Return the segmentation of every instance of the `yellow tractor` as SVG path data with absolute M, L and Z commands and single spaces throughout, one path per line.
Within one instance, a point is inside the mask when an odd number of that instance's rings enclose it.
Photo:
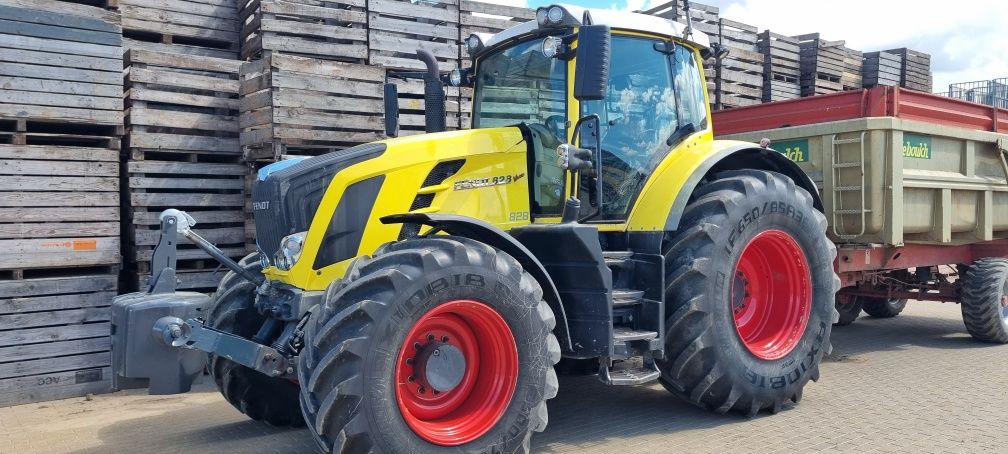
M 259 251 L 235 264 L 192 230 L 195 220 L 176 209 L 162 213 L 162 238 L 154 258 L 157 269 L 147 292 L 119 296 L 114 305 L 114 365 L 117 387 L 148 386 L 152 393 L 186 392 L 205 364 L 226 399 L 249 417 L 278 425 L 305 424 L 326 452 L 528 452 L 530 436 L 547 425 L 546 401 L 558 393 L 557 370 L 595 374 L 608 385 L 637 385 L 657 381 L 676 396 L 713 411 L 753 414 L 798 402 L 829 346 L 838 281 L 833 268 L 835 254 L 814 182 L 786 157 L 759 144 L 714 140 L 702 64 L 720 51 L 690 26 L 647 15 L 549 5 L 537 10 L 536 19 L 485 39 L 474 35 L 465 40 L 473 67 L 439 75 L 434 58 L 425 54 L 429 131 L 444 129 L 444 82 L 473 88 L 472 129 L 389 139 L 299 161 L 283 161 L 261 169 L 251 195 Z M 174 245 L 181 234 L 231 268 L 213 297 L 174 291 Z M 396 133 L 393 95 L 386 129 Z

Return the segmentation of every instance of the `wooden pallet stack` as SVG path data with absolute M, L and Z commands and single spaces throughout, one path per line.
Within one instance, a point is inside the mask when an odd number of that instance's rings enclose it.
M 720 78 L 721 103 L 724 108 L 739 107 L 758 104 L 762 101 L 764 76 L 764 57 L 758 47 L 758 31 L 756 27 L 727 19 L 720 18 L 718 40 L 730 53 L 721 61 Z
M 862 87 L 869 88 L 882 85 L 891 86 L 899 86 L 902 66 L 902 57 L 896 54 L 883 51 L 863 53 L 862 80 Z
M 863 54 L 861 51 L 849 48 L 845 46 L 842 50 L 844 56 L 843 61 L 843 70 L 840 82 L 844 90 L 859 90 L 863 88 L 862 72 L 863 64 Z
M 828 41 L 820 38 L 819 33 L 812 33 L 793 37 L 799 41 L 801 64 L 801 86 L 802 96 L 811 96 L 831 93 L 843 90 L 841 82 L 844 70 L 844 41 Z
M 801 98 L 801 90 L 800 79 L 801 75 L 800 60 L 800 49 L 798 40 L 766 30 L 759 34 L 757 46 L 764 57 L 764 77 L 762 101 L 769 102 Z
M 365 8 L 365 0 L 320 1 L 316 0 L 247 0 L 242 3 L 239 17 L 242 22 L 241 41 L 241 57 L 246 60 L 264 58 L 274 52 L 320 59 L 359 63 L 367 63 L 367 24 L 368 18 Z
M 906 88 L 930 93 L 932 89 L 933 81 L 931 73 L 931 66 L 930 55 L 925 53 L 906 48 L 896 48 L 884 51 L 899 56 L 902 60 L 900 75 L 900 85 Z
M 245 254 L 244 216 L 242 212 L 245 168 L 238 143 L 239 82 L 238 77 L 240 62 L 236 60 L 131 49 L 124 55 L 128 159 L 125 163 L 123 184 L 127 191 L 124 201 L 125 250 L 128 285 L 144 288 L 151 273 L 150 260 L 159 236 L 159 212 L 169 208 L 184 209 L 196 218 L 201 234 L 233 257 L 240 258 Z M 223 274 L 215 261 L 186 240 L 178 244 L 178 275 L 181 289 L 210 289 Z
M 535 18 L 535 11 L 527 8 L 466 0 L 461 0 L 459 5 L 460 17 L 460 26 L 459 33 L 461 46 L 459 52 L 462 60 L 461 67 L 467 67 L 471 66 L 467 51 L 464 45 L 464 40 L 472 34 L 481 34 L 485 40 L 487 35 L 491 35 Z M 459 94 L 458 102 L 460 114 L 459 127 L 468 129 L 471 125 L 472 101 L 472 88 L 462 88 Z
M 122 127 L 121 72 L 121 34 L 119 13 L 91 6 L 48 0 L 0 0 L 0 245 L 0 406 L 71 397 L 110 390 L 109 307 L 117 289 L 120 246 L 118 159 Z
M 127 49 L 142 49 L 163 52 L 233 59 L 238 57 L 240 24 L 238 15 L 237 0 L 118 0 L 122 18 L 124 44 Z
M 332 149 L 339 149 L 383 138 L 383 86 L 385 74 L 381 67 L 348 63 L 271 53 L 264 58 L 244 63 L 240 69 L 241 117 L 241 142 L 245 149 L 246 159 L 250 161 L 270 161 L 292 154 L 320 154 Z

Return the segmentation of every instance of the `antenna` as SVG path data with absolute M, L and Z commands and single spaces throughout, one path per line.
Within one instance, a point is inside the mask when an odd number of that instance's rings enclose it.
M 683 0 L 683 10 L 685 15 L 686 21 L 686 27 L 683 33 L 683 39 L 691 39 L 693 31 L 691 14 L 690 13 L 690 0 Z

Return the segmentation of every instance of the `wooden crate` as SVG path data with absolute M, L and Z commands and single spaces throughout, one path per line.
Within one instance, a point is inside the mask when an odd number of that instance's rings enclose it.
M 238 0 L 119 0 L 119 8 L 122 14 L 123 36 L 128 38 L 127 47 L 148 50 L 177 53 L 188 53 L 225 58 L 238 58 L 240 25 L 238 13 Z
M 882 51 L 863 53 L 862 80 L 863 87 L 868 88 L 882 85 L 891 86 L 899 86 L 901 81 L 902 61 L 902 56 Z
M 241 12 L 242 27 L 241 40 L 241 54 L 243 59 L 261 58 L 265 52 L 276 51 L 291 55 L 298 55 L 327 60 L 334 60 L 365 64 L 368 56 L 367 17 L 364 0 L 249 0 L 243 4 Z
M 721 78 L 720 83 L 722 107 L 738 107 L 762 103 L 763 91 L 764 67 L 764 58 L 757 45 L 758 38 L 757 27 L 722 18 L 719 22 L 719 32 L 717 39 L 730 53 L 721 61 Z
M 801 74 L 800 63 L 800 47 L 796 39 L 782 35 L 767 30 L 759 34 L 758 38 L 757 47 L 763 55 L 764 79 L 762 102 L 769 102 L 799 98 L 801 94 L 800 79 Z
M 110 350 L 110 304 L 117 291 L 117 276 L 114 269 L 83 269 L 74 271 L 65 270 L 26 279 L 0 279 L 0 406 L 5 406 L 59 399 L 111 391 Z
M 216 163 L 212 161 L 187 162 L 150 160 L 131 160 L 125 164 L 126 179 L 124 183 L 128 186 L 128 211 L 124 213 L 128 220 L 124 249 L 127 271 L 126 283 L 130 290 L 144 288 L 151 273 L 150 260 L 160 235 L 159 215 L 164 209 L 175 208 L 186 211 L 197 220 L 196 231 L 230 257 L 238 259 L 245 255 L 245 221 L 244 217 L 246 165 L 241 163 Z M 219 263 L 185 240 L 179 240 L 177 254 L 180 289 L 208 290 L 216 287 L 216 281 L 223 277 Z M 197 155 L 201 160 L 213 155 Z
M 16 278 L 39 270 L 88 266 L 116 265 L 120 262 L 119 245 L 119 176 L 118 151 L 114 148 L 55 145 L 25 145 L 23 140 L 16 140 L 16 144 L 0 144 L 0 271 L 0 276 Z
M 127 141 L 131 159 L 144 159 L 153 153 L 166 160 L 196 161 L 194 154 L 218 155 L 217 161 L 238 162 L 241 152 L 238 142 L 239 86 L 238 73 L 241 61 L 198 56 L 172 54 L 132 49 L 123 56 L 126 67 L 125 81 L 126 117 L 128 126 Z
M 425 69 L 424 64 L 415 57 L 417 49 L 429 50 L 437 59 L 441 70 L 450 70 L 458 67 L 460 55 L 459 40 L 459 13 L 458 0 L 441 0 L 425 2 L 413 2 L 409 0 L 367 0 L 369 63 L 395 69 Z
M 381 67 L 329 61 L 272 53 L 265 58 L 243 64 L 241 68 L 241 142 L 247 160 L 274 160 L 289 154 L 319 154 L 333 150 L 382 139 L 384 130 L 383 113 L 384 108 L 383 87 L 385 72 Z
M 843 87 L 841 80 L 844 70 L 844 41 L 828 41 L 820 38 L 819 33 L 812 33 L 793 37 L 799 41 L 801 64 L 801 77 L 800 77 L 802 96 L 813 96 L 841 91 Z
M 120 57 L 122 50 L 121 31 L 116 13 L 93 7 L 42 0 L 31 2 L 16 0 L 0 0 L 0 119 L 21 119 L 59 124 L 78 125 L 72 128 L 99 130 L 122 126 L 121 73 Z
M 843 49 L 844 56 L 843 63 L 844 61 L 843 71 L 840 82 L 844 90 L 859 90 L 863 88 L 862 74 L 863 58 L 863 52 L 845 47 Z
M 494 34 L 516 25 L 535 19 L 535 11 L 528 8 L 466 0 L 461 0 L 459 4 L 459 31 L 460 41 L 464 41 L 470 34 Z M 463 44 L 460 56 L 466 58 L 467 54 Z
M 900 78 L 900 85 L 906 88 L 931 93 L 933 82 L 933 77 L 931 73 L 931 66 L 930 55 L 925 53 L 906 48 L 898 48 L 884 51 L 896 55 L 902 58 L 902 62 Z

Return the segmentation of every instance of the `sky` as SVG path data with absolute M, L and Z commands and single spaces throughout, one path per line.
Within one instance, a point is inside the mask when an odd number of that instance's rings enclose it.
M 845 40 L 848 47 L 866 52 L 902 47 L 908 47 L 931 55 L 935 91 L 946 91 L 950 83 L 974 81 L 1008 77 L 1008 33 L 1004 29 L 1008 24 L 1008 0 L 958 0 L 953 2 L 934 0 L 849 0 L 829 2 L 802 0 L 707 0 L 697 2 L 719 7 L 722 17 L 753 25 L 762 30 L 769 29 L 780 34 L 791 35 L 818 32 L 826 40 Z M 590 7 L 634 11 L 665 3 L 669 0 L 562 0 L 558 2 Z M 483 0 L 495 3 L 535 7 L 555 3 L 547 0 Z

